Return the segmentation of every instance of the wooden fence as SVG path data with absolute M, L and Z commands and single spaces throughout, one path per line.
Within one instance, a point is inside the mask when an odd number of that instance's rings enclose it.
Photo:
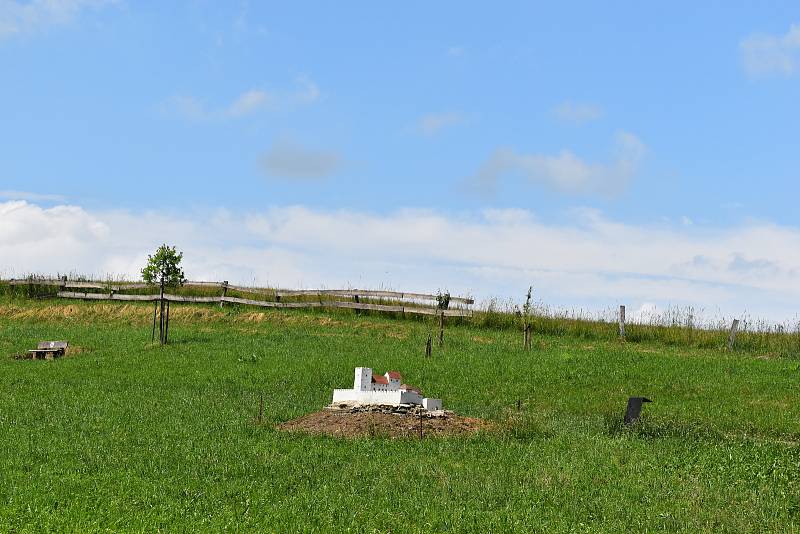
M 437 305 L 441 296 L 421 293 L 351 289 L 329 289 L 295 290 L 247 287 L 231 285 L 226 282 L 188 281 L 181 287 L 219 288 L 221 294 L 217 296 L 189 296 L 164 294 L 163 299 L 171 302 L 237 304 L 274 308 L 341 308 L 410 314 L 437 315 L 448 317 L 467 317 L 472 315 L 472 310 L 465 308 L 450 309 L 449 304 L 468 306 L 474 304 L 474 299 L 462 297 L 449 297 L 447 309 L 440 309 Z M 162 298 L 160 294 L 126 294 L 119 291 L 153 288 L 153 286 L 141 283 L 109 283 L 78 281 L 71 281 L 64 279 L 34 279 L 9 280 L 9 285 L 42 285 L 58 287 L 57 297 L 63 298 L 91 300 L 134 301 L 157 301 Z M 252 294 L 275 300 L 258 300 L 227 296 L 228 290 Z M 317 300 L 288 302 L 281 299 L 294 297 L 317 297 Z M 371 302 L 362 302 L 362 299 L 370 300 L 381 299 L 391 300 L 394 304 L 383 304 Z M 96 289 L 104 292 L 68 291 L 73 289 Z M 349 297 L 352 301 L 336 300 Z M 427 307 L 418 301 L 430 303 Z

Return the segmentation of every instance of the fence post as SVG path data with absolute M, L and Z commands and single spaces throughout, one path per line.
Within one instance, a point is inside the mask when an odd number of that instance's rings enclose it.
M 159 332 L 160 344 L 162 345 L 165 343 L 164 336 L 165 319 L 164 314 L 165 310 L 164 291 L 164 281 L 162 280 L 160 284 L 159 311 Z
M 625 305 L 620 305 L 619 316 L 619 334 L 620 338 L 624 340 L 625 338 Z
M 158 301 L 154 301 L 153 323 L 152 328 L 151 342 L 153 342 L 154 341 L 156 322 L 158 306 Z
M 60 291 L 66 291 L 67 277 L 68 276 L 64 275 L 61 278 L 61 282 Z
M 733 350 L 735 342 L 736 335 L 738 330 L 739 323 L 739 319 L 734 319 L 731 326 L 729 334 L 728 345 L 728 350 Z
M 168 343 L 169 324 L 170 306 L 170 302 L 168 299 L 166 302 L 166 318 L 165 323 L 164 340 L 164 344 Z
M 444 316 L 444 310 L 440 310 L 439 317 L 439 326 L 438 345 L 439 347 L 443 347 L 444 328 L 445 321 Z
M 224 308 L 224 299 L 226 295 L 228 288 L 228 281 L 223 281 L 221 285 L 222 287 L 222 293 L 220 301 L 220 308 Z
M 426 344 L 426 358 L 430 358 L 432 351 L 432 337 L 429 333 Z
M 531 326 L 528 322 L 524 326 L 524 349 L 528 351 L 531 347 Z

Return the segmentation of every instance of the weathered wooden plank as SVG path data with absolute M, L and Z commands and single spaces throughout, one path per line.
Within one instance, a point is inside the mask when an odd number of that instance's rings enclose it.
M 26 285 L 30 284 L 39 285 L 56 285 L 60 286 L 63 282 L 61 280 L 43 279 L 44 280 L 35 279 L 31 280 L 27 279 L 13 279 L 8 281 L 8 285 Z
M 306 308 L 321 307 L 320 302 L 292 302 L 288 303 L 282 302 L 275 302 L 246 299 L 226 296 L 224 298 L 224 302 L 234 303 L 274 308 Z
M 128 284 L 127 283 L 119 285 L 113 285 L 110 287 L 114 290 L 121 290 L 142 289 L 146 288 L 157 287 L 155 285 L 143 283 L 132 283 Z
M 177 295 L 165 294 L 164 296 L 165 300 L 173 302 L 205 303 L 217 303 L 221 301 L 221 296 L 183 296 Z
M 318 308 L 322 307 L 341 308 L 390 312 L 403 312 L 413 314 L 435 315 L 442 314 L 447 317 L 463 317 L 472 315 L 471 310 L 453 309 L 440 311 L 435 308 L 409 307 L 405 306 L 333 301 L 289 302 L 276 302 L 248 299 L 226 296 L 209 296 L 205 297 L 164 294 L 164 300 L 175 302 L 200 303 L 210 303 L 225 302 L 273 308 Z M 148 295 L 132 295 L 113 293 L 95 293 L 62 291 L 57 293 L 57 297 L 90 300 L 141 301 L 156 301 L 160 299 L 160 295 L 156 294 Z
M 349 302 L 331 301 L 321 303 L 325 306 L 340 308 L 344 308 L 360 310 L 368 310 L 388 312 L 397 312 L 401 313 L 404 311 L 404 307 L 399 305 L 386 305 L 363 303 Z
M 130 301 L 155 301 L 159 300 L 159 295 L 155 294 L 151 295 L 138 295 L 116 294 L 112 294 L 110 295 L 105 295 L 109 300 Z
M 371 298 L 387 298 L 401 300 L 407 300 L 411 299 L 435 301 L 437 297 L 436 295 L 416 293 L 399 292 L 379 290 L 344 289 L 320 290 L 293 290 L 277 289 L 274 294 L 282 297 L 301 296 L 336 296 L 352 298 L 357 296 Z M 474 304 L 474 299 L 460 297 L 451 297 L 450 301 L 456 303 Z
M 405 292 L 401 294 L 403 294 L 405 299 L 409 299 L 430 300 L 436 301 L 438 296 L 436 295 L 429 294 L 413 293 Z M 450 296 L 450 303 L 461 303 L 470 305 L 474 304 L 474 300 L 470 298 L 464 297 Z
M 219 282 L 197 281 L 187 281 L 182 285 L 187 286 L 200 286 L 217 287 L 221 287 L 222 284 Z M 228 286 L 231 287 L 233 286 Z
M 74 288 L 97 289 L 108 289 L 109 286 L 102 284 L 91 282 L 69 282 L 69 281 L 65 284 L 62 283 L 58 284 L 46 284 L 49 285 L 57 285 L 62 286 L 68 288 Z
M 423 315 L 437 315 L 438 311 L 436 308 L 431 308 L 409 307 L 405 306 L 403 310 L 405 313 Z
M 318 289 L 300 290 L 261 288 L 228 285 L 228 289 L 237 291 L 270 296 L 288 297 L 297 296 L 334 296 L 350 298 L 358 297 L 375 298 L 385 298 L 401 300 L 424 300 L 433 301 L 437 300 L 437 295 L 420 293 L 379 290 L 349 289 Z M 65 287 L 122 291 L 129 289 L 141 289 L 154 286 L 143 283 L 131 283 L 117 282 L 112 284 L 96 282 L 68 281 Z M 11 285 L 25 285 L 30 284 L 64 286 L 63 280 L 57 279 L 12 279 L 7 282 Z M 223 283 L 203 281 L 187 281 L 183 286 L 206 287 L 222 287 Z M 475 303 L 471 298 L 451 296 L 450 302 L 470 305 Z

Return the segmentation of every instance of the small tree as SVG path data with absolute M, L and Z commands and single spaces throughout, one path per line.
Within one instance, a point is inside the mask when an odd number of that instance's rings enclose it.
M 159 324 L 160 344 L 167 344 L 169 321 L 169 300 L 165 308 L 164 291 L 165 287 L 176 287 L 182 285 L 186 280 L 180 263 L 184 254 L 163 243 L 154 254 L 148 256 L 148 264 L 141 270 L 143 280 L 148 284 L 156 284 L 160 286 L 160 297 L 154 309 L 152 340 L 154 340 L 156 319 L 160 317 Z
M 156 284 L 165 287 L 174 287 L 182 285 L 186 280 L 184 276 L 184 272 L 180 266 L 180 263 L 183 257 L 183 253 L 177 251 L 176 248 L 163 244 L 157 250 L 155 254 L 148 256 L 148 263 L 142 270 L 142 277 L 145 282 L 149 284 Z

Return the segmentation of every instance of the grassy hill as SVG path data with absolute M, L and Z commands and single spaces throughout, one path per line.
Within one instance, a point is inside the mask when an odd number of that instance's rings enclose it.
M 423 347 L 434 323 L 344 312 L 274 311 L 193 305 L 173 306 L 169 347 L 150 344 L 150 305 L 0 298 L 0 310 L 0 530 L 108 530 L 401 531 L 796 531 L 800 529 L 800 364 L 791 351 L 719 350 L 721 343 L 669 343 L 670 336 L 642 336 L 627 344 L 598 333 L 607 326 L 535 327 L 533 350 L 524 352 L 518 330 L 492 327 L 492 319 L 448 325 L 444 347 L 425 360 Z M 274 430 L 276 424 L 323 407 L 336 387 L 349 387 L 355 365 L 401 370 L 406 379 L 460 414 L 496 420 L 500 430 L 467 438 L 389 440 L 384 438 L 349 440 L 288 434 Z M 43 339 L 69 339 L 73 352 L 53 362 L 13 359 Z M 631 430 L 620 425 L 626 401 L 631 394 L 651 397 L 642 422 Z M 264 399 L 264 423 L 254 423 L 261 395 Z

